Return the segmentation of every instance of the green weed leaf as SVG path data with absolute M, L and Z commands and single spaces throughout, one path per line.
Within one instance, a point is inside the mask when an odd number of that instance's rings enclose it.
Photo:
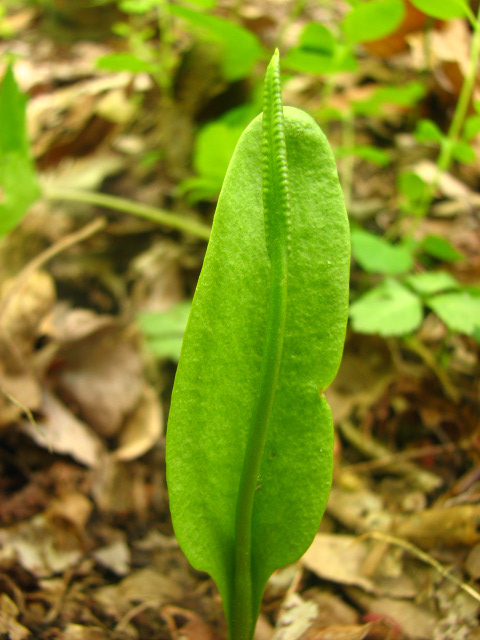
M 290 50 L 283 61 L 284 67 L 303 73 L 312 73 L 321 74 L 355 70 L 356 62 L 350 48 L 339 42 L 327 28 L 319 23 L 311 22 L 304 29 L 300 37 L 298 46 Z
M 411 82 L 399 87 L 391 86 L 381 87 L 374 91 L 368 99 L 354 102 L 352 107 L 355 114 L 369 116 L 384 116 L 385 105 L 395 105 L 405 108 L 411 108 L 425 95 L 425 89 L 421 84 L 416 82 Z
M 356 5 L 346 16 L 343 22 L 343 31 L 348 41 L 353 44 L 372 41 L 382 38 L 395 31 L 402 21 L 405 13 L 405 6 L 402 0 L 373 0 L 369 2 L 362 2 Z
M 163 359 L 167 358 L 175 361 L 179 360 L 184 333 L 190 311 L 191 305 L 190 301 L 184 301 L 163 312 L 146 312 L 140 313 L 137 319 L 141 330 L 145 337 L 148 348 L 153 355 L 159 359 Z
M 460 253 L 443 237 L 432 234 L 425 237 L 420 246 L 421 248 L 426 254 L 444 262 L 458 262 L 464 260 L 464 256 Z
M 474 138 L 480 134 L 480 115 L 472 115 L 467 118 L 464 126 L 463 137 L 468 140 L 470 140 Z
M 352 255 L 361 267 L 366 271 L 370 273 L 378 273 L 388 275 L 399 275 L 408 272 L 413 266 L 413 256 L 412 251 L 407 245 L 392 245 L 384 239 L 376 235 L 360 229 L 352 230 L 351 236 L 352 248 Z
M 302 111 L 281 106 L 277 53 L 266 72 L 264 114 L 255 119 L 243 133 L 229 166 L 216 211 L 211 236 L 187 327 L 174 386 L 167 433 L 167 479 L 173 524 L 180 545 L 193 566 L 212 575 L 222 597 L 232 640 L 251 640 L 265 584 L 274 570 L 297 560 L 313 540 L 326 504 L 331 480 L 333 434 L 331 413 L 322 393 L 334 377 L 341 359 L 347 314 L 349 255 L 348 223 L 333 156 L 326 138 L 312 119 Z
M 376 334 L 385 337 L 406 335 L 417 329 L 423 320 L 422 304 L 419 298 L 408 289 L 395 280 L 386 280 L 379 286 L 369 291 L 350 305 L 350 314 L 353 329 L 359 333 Z
M 442 20 L 447 20 L 467 17 L 468 11 L 467 3 L 463 0 L 411 0 L 413 5 L 418 9 L 427 15 Z
M 221 57 L 224 76 L 227 80 L 232 81 L 248 76 L 254 65 L 262 55 L 262 50 L 256 37 L 248 30 L 227 20 L 181 6 L 169 4 L 168 9 L 171 14 L 189 22 L 193 27 L 198 29 L 208 38 L 218 44 L 221 50 Z
M 113 72 L 144 73 L 154 74 L 156 70 L 156 64 L 152 62 L 148 62 L 128 52 L 123 53 L 118 53 L 108 54 L 97 59 L 96 65 L 98 69 Z
M 467 292 L 453 292 L 439 295 L 431 298 L 427 301 L 427 305 L 435 312 L 450 330 L 472 336 L 477 335 L 480 328 L 480 297 L 475 297 Z
M 452 157 L 456 160 L 462 163 L 467 165 L 475 163 L 477 158 L 474 150 L 467 142 L 463 141 L 457 141 L 452 147 Z
M 390 153 L 369 145 L 365 145 L 361 146 L 359 145 L 349 148 L 342 147 L 338 149 L 335 156 L 338 158 L 353 156 L 381 167 L 387 166 L 391 162 Z
M 217 198 L 221 188 L 230 159 L 244 127 L 231 126 L 224 122 L 218 121 L 205 125 L 196 136 L 193 164 L 198 177 L 184 181 L 181 186 L 182 190 L 190 193 L 190 200 L 208 199 Z
M 421 119 L 417 124 L 416 129 L 414 134 L 415 138 L 419 143 L 424 144 L 434 143 L 441 144 L 445 140 L 445 136 L 434 122 L 428 119 Z
M 435 272 L 426 272 L 417 274 L 413 274 L 407 277 L 405 281 L 408 285 L 418 293 L 422 295 L 429 295 L 452 289 L 458 289 L 460 285 L 456 279 L 446 271 L 437 271 Z
M 25 116 L 26 100 L 19 90 L 11 66 L 8 66 L 0 85 L 0 235 L 6 234 L 19 223 L 29 208 L 40 194 L 34 166 L 31 160 L 25 122 Z

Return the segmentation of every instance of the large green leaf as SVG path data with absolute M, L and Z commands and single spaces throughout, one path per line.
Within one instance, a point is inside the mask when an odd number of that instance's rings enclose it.
M 34 167 L 30 157 L 25 121 L 25 114 L 26 100 L 16 84 L 12 68 L 9 65 L 0 84 L 0 235 L 7 233 L 19 223 L 32 203 L 38 198 L 40 192 L 37 181 Z
M 231 640 L 251 639 L 266 581 L 274 570 L 297 560 L 313 540 L 326 504 L 331 481 L 333 433 L 331 413 L 323 394 L 335 375 L 341 358 L 347 317 L 349 259 L 348 223 L 332 152 L 321 130 L 305 112 L 281 106 L 278 65 L 275 56 L 267 72 L 264 115 L 255 119 L 243 133 L 232 158 L 216 210 L 210 242 L 192 306 L 174 386 L 167 433 L 167 479 L 173 524 L 179 543 L 193 566 L 212 575 L 223 599 Z

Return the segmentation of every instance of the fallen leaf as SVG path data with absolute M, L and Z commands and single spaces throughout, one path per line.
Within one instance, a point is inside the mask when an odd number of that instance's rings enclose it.
M 463 545 L 472 546 L 480 541 L 480 505 L 458 505 L 444 508 L 438 507 L 424 510 L 408 517 L 398 524 L 395 530 L 395 535 L 402 538 L 406 538 L 423 549 L 431 549 L 443 544 L 449 546 Z
M 318 615 L 319 611 L 318 606 L 315 602 L 308 600 L 303 600 L 298 594 L 294 593 L 287 598 L 282 607 L 282 610 L 277 621 L 276 628 L 272 640 L 297 640 L 311 627 Z
M 356 585 L 367 591 L 376 592 L 374 582 L 362 574 L 362 567 L 367 557 L 368 551 L 367 544 L 354 536 L 343 535 L 317 534 L 311 546 L 301 559 L 301 564 L 323 579 L 346 585 Z
M 56 378 L 57 386 L 61 394 L 76 406 L 81 417 L 103 437 L 112 437 L 119 433 L 126 417 L 135 407 L 140 397 L 143 385 L 142 372 L 143 366 L 135 342 L 135 338 L 120 327 L 112 328 L 108 327 L 99 330 L 80 340 L 66 346 L 58 356 L 63 359 L 63 366 L 58 370 Z
M 131 557 L 130 549 L 123 538 L 117 540 L 108 546 L 102 547 L 93 552 L 92 556 L 99 564 L 108 569 L 119 576 L 123 576 L 127 575 L 130 569 Z
M 69 455 L 79 462 L 89 467 L 94 467 L 100 465 L 106 452 L 103 444 L 96 434 L 83 422 L 77 418 L 52 394 L 48 391 L 44 391 L 41 409 L 42 417 L 38 419 L 36 426 L 24 420 L 20 428 L 27 434 L 40 446 L 64 455 Z
M 127 420 L 119 436 L 118 443 L 118 447 L 114 453 L 114 457 L 121 461 L 127 461 L 132 460 L 141 456 L 149 450 L 158 440 L 162 432 L 163 424 L 161 410 L 158 395 L 152 387 L 146 386 L 137 406 L 134 410 L 132 414 Z
M 173 640 L 219 640 L 213 628 L 195 613 L 179 607 L 173 606 L 167 606 L 162 608 L 162 617 L 167 621 Z M 182 620 L 183 624 L 177 625 L 177 620 Z
M 8 528 L 0 529 L 0 563 L 7 561 L 16 560 L 20 566 L 38 578 L 45 578 L 61 573 L 77 564 L 83 553 L 79 540 L 69 538 L 68 542 L 78 546 L 70 548 L 61 548 L 67 540 L 58 539 L 58 527 L 46 518 L 42 513 L 31 519 Z
M 20 624 L 17 620 L 19 613 L 18 607 L 16 605 L 6 594 L 0 594 L 0 634 L 10 640 L 23 640 L 27 638 L 31 635 L 29 630 Z

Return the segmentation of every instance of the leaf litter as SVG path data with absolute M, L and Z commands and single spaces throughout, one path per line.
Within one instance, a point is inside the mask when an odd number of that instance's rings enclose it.
M 178 348 L 163 344 L 160 359 L 150 356 L 135 318 L 140 313 L 168 311 L 192 296 L 205 246 L 191 238 L 107 211 L 104 222 L 94 225 L 100 211 L 87 206 L 40 202 L 0 246 L 0 465 L 0 633 L 11 640 L 225 638 L 220 602 L 211 582 L 188 567 L 172 535 L 164 474 L 164 426 Z M 328 394 L 337 427 L 334 486 L 324 522 L 310 550 L 297 566 L 278 572 L 268 586 L 256 639 L 478 639 L 480 567 L 478 441 L 478 344 L 450 332 L 430 314 L 418 334 L 423 350 L 412 342 L 350 335 L 341 372 Z M 28 122 L 35 157 L 45 183 L 100 190 L 162 207 L 172 206 L 208 223 L 213 209 L 206 203 L 193 210 L 175 199 L 175 184 L 190 177 L 194 133 L 203 114 L 229 110 L 233 96 L 208 53 L 197 56 L 195 73 L 185 71 L 192 36 L 186 32 L 178 34 L 178 103 L 166 104 L 160 127 L 162 101 L 150 76 L 96 71 L 96 59 L 116 49 L 107 32 L 101 44 L 87 37 L 66 47 L 44 29 L 41 9 L 17 9 L 6 20 L 15 37 L 0 43 L 2 53 L 9 49 L 21 56 L 15 68 L 21 87 L 30 94 Z M 358 71 L 334 80 L 330 106 L 346 108 L 372 98 L 377 87 L 401 85 L 428 67 L 428 99 L 420 104 L 431 118 L 455 104 L 467 61 L 464 44 L 470 36 L 465 22 L 437 23 L 429 41 L 423 32 L 425 18 L 408 4 L 407 18 L 396 35 L 366 45 Z M 463 166 L 440 177 L 431 216 L 418 221 L 413 233 L 418 240 L 433 236 L 447 239 L 464 259 L 448 265 L 448 273 L 467 286 L 479 284 L 478 166 Z M 396 225 L 408 230 L 409 218 L 394 220 L 394 174 L 355 157 L 351 196 L 353 218 L 387 233 Z M 396 106 L 357 121 L 357 135 L 365 144 L 382 145 L 391 138 L 390 157 L 425 180 L 434 176 L 435 165 L 413 145 L 408 109 Z M 249 2 L 239 10 L 246 25 L 268 42 L 286 19 L 286 4 Z M 321 106 L 318 77 L 301 75 L 287 82 L 288 101 L 314 111 Z M 295 44 L 304 20 L 334 24 L 338 16 L 317 5 L 285 31 L 285 43 Z M 140 159 L 151 152 L 161 153 L 154 170 Z M 332 123 L 329 132 L 333 145 L 341 139 L 341 127 Z M 431 354 L 442 352 L 443 367 L 440 373 Z M 363 277 L 354 266 L 355 285 Z M 471 144 L 478 156 L 478 140 Z

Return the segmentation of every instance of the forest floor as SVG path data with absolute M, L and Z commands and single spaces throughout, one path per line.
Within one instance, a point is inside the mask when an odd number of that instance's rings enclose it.
M 14 54 L 17 83 L 28 96 L 28 131 L 44 195 L 0 245 L 0 638 L 15 640 L 210 640 L 226 638 L 221 602 L 212 580 L 190 568 L 174 537 L 169 514 L 165 474 L 165 429 L 182 321 L 166 329 L 163 346 L 149 350 L 137 320 L 139 313 L 167 311 L 193 295 L 205 250 L 215 202 L 207 199 L 191 204 L 178 187 L 192 175 L 192 154 L 197 128 L 244 102 L 252 86 L 246 81 L 228 83 L 220 77 L 214 59 L 199 48 L 192 57 L 192 35 L 186 31 L 175 33 L 176 68 L 168 97 L 146 73 L 118 73 L 97 70 L 97 59 L 122 48 L 109 30 L 119 15 L 108 5 L 91 14 L 57 2 L 57 14 L 26 6 L 7 13 L 1 25 L 10 32 L 0 43 L 0 54 Z M 255 640 L 337 640 L 480 639 L 480 416 L 479 345 L 474 339 L 449 331 L 432 313 L 415 335 L 403 340 L 349 332 L 340 373 L 328 393 L 336 427 L 335 468 L 331 496 L 321 528 L 311 548 L 297 564 L 277 572 L 267 586 Z M 414 222 L 416 235 L 436 234 L 446 238 L 466 258 L 448 268 L 463 284 L 478 285 L 480 275 L 479 162 L 446 175 L 429 215 Z M 347 178 L 349 214 L 356 224 L 405 234 L 413 222 L 397 214 L 394 168 L 374 166 L 358 158 L 340 173 Z M 336 78 L 336 107 L 342 109 L 380 83 L 399 85 L 417 76 L 424 34 L 421 30 L 398 48 L 392 41 L 362 50 L 359 71 Z M 436 31 L 431 70 L 422 77 L 428 88 L 421 115 L 442 121 L 458 101 L 458 80 L 466 59 L 467 25 L 459 19 Z M 364 143 L 386 146 L 388 138 L 397 140 L 396 165 L 412 163 L 412 114 L 397 108 L 379 118 L 363 117 L 356 122 L 356 136 Z M 102 192 L 168 211 L 198 225 L 200 234 L 185 232 L 96 203 L 78 201 L 78 190 Z M 259 36 L 268 51 L 286 14 L 287 3 L 250 2 L 240 6 L 240 20 Z M 287 80 L 283 101 L 313 111 L 318 108 L 321 80 L 300 74 Z M 361 287 L 365 273 L 352 264 L 352 288 Z M 342 133 L 334 123 L 328 130 L 334 148 Z M 289 25 L 293 38 L 303 22 Z M 418 158 L 428 169 L 429 155 Z

